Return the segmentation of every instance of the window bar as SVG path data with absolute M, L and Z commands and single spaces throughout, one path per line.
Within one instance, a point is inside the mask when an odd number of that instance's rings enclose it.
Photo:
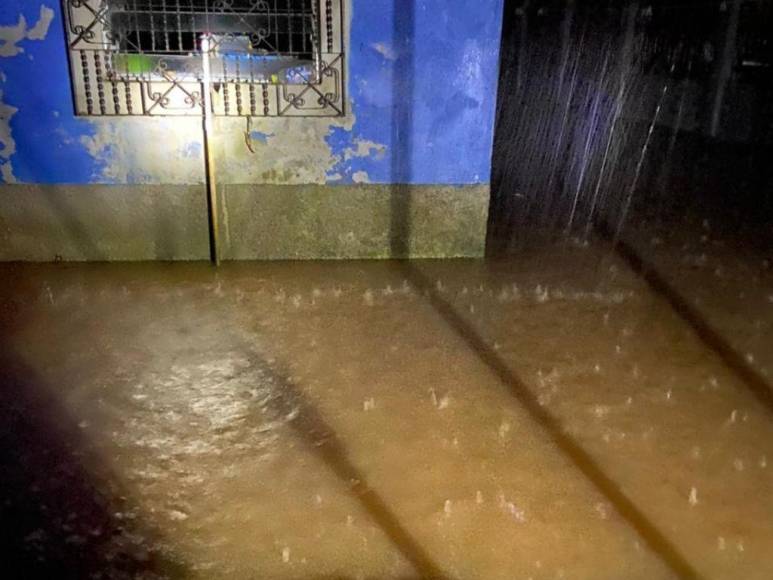
M 304 54 L 308 54 L 308 37 L 309 31 L 308 20 L 310 13 L 306 4 L 304 4 L 302 12 L 300 16 L 301 20 L 301 49 Z
M 132 98 L 131 84 L 128 80 L 124 80 L 125 94 L 125 102 L 127 113 L 131 115 L 133 113 Z
M 104 86 L 103 81 L 104 81 L 101 60 L 99 52 L 95 51 L 93 55 L 94 59 L 98 96 L 99 108 L 102 115 L 106 114 L 106 106 Z
M 275 5 L 275 9 L 270 15 L 269 19 L 270 27 L 268 32 L 270 33 L 270 28 L 273 27 L 274 32 L 273 36 L 274 38 L 274 42 L 273 51 L 278 53 L 280 46 L 279 19 L 279 6 L 278 1 Z
M 256 116 L 256 98 L 257 100 L 255 88 L 254 79 L 251 71 L 251 77 L 249 85 L 250 114 L 252 116 Z
M 301 46 L 300 50 L 303 55 L 307 54 L 307 23 L 306 21 L 307 17 L 306 8 L 305 3 L 300 14 L 301 26 Z
M 132 0 L 132 4 L 133 8 L 132 14 L 134 18 L 135 24 L 136 38 L 137 50 L 140 54 L 144 52 L 144 48 L 142 45 L 139 22 L 139 11 L 137 5 L 137 0 Z
M 212 32 L 212 26 L 210 17 L 211 13 L 210 8 L 210 0 L 205 0 L 204 4 L 205 8 L 205 16 L 206 30 L 208 34 Z M 211 52 L 217 48 L 217 44 L 214 43 L 210 36 L 209 43 L 207 46 L 207 51 Z
M 238 54 L 237 56 L 236 62 L 235 81 L 236 79 L 235 89 L 237 113 L 240 117 L 243 112 L 242 94 L 241 81 L 241 73 Z
M 285 30 L 288 38 L 288 51 L 290 54 L 294 54 L 293 49 L 293 36 L 294 17 L 295 15 L 291 4 L 292 0 L 287 0 L 288 4 L 286 13 L 285 17 L 286 21 L 286 26 Z M 277 47 L 278 51 L 282 45 L 278 45 Z
M 224 112 L 227 117 L 230 111 L 230 104 L 228 84 L 228 72 L 226 59 L 222 58 L 223 79 L 221 83 L 223 100 Z
M 265 82 L 261 84 L 262 88 L 263 112 L 264 116 L 269 116 L 269 99 L 268 86 Z
M 338 38 L 339 44 L 338 49 L 338 53 L 342 55 L 341 58 L 343 62 L 344 55 L 343 54 L 345 49 L 343 45 L 343 41 L 342 36 L 345 26 L 344 19 L 344 6 L 339 1 L 338 8 L 338 28 L 339 34 Z
M 320 75 L 320 54 L 321 48 L 319 44 L 319 36 L 318 29 L 319 25 L 318 10 L 318 0 L 311 0 L 312 12 L 312 49 L 314 52 L 314 60 L 315 64 L 314 69 L 318 78 Z
M 149 0 L 149 4 L 147 14 L 150 25 L 150 29 L 151 43 L 150 49 L 152 53 L 156 53 L 156 35 L 155 20 L 152 8 L 152 4 L 153 0 Z
M 115 75 L 111 74 L 110 76 L 114 109 L 114 113 L 117 115 L 121 114 L 120 100 L 117 82 L 115 80 Z
M 165 45 L 165 51 L 170 53 L 170 44 L 169 25 L 167 9 L 166 0 L 161 0 L 162 17 L 164 41 Z
M 332 54 L 333 50 L 333 23 L 332 4 L 332 0 L 326 0 L 326 24 L 327 46 L 327 52 Z
M 87 52 L 84 50 L 80 52 L 83 77 L 84 92 L 86 99 L 86 104 L 87 112 L 89 115 L 93 114 L 93 102 L 90 79 L 88 61 Z
M 344 10 L 344 6 L 339 2 L 338 19 L 339 41 L 338 50 L 339 54 L 338 58 L 341 74 L 337 75 L 338 81 L 340 84 L 340 91 L 341 107 L 335 116 L 344 116 L 346 111 L 346 105 L 347 101 L 346 92 L 347 89 L 346 84 L 342 79 L 345 74 L 345 69 L 346 65 L 345 60 L 345 48 L 342 37 L 345 25 Z
M 184 46 L 182 32 L 182 26 L 181 9 L 180 0 L 175 0 L 176 17 L 177 27 L 177 48 L 180 53 L 184 53 Z
M 257 99 L 255 85 L 254 67 L 254 63 L 250 58 L 249 63 L 249 82 L 248 86 L 249 88 L 250 110 L 250 116 L 256 116 L 257 104 Z

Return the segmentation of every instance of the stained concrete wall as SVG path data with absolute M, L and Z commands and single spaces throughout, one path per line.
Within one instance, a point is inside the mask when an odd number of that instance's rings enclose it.
M 478 256 L 485 233 L 488 199 L 488 186 L 432 186 L 346 185 L 334 187 L 313 185 L 228 185 L 225 189 L 220 208 L 222 259 L 309 259 L 413 257 L 433 258 Z M 202 185 L 13 185 L 0 187 L 0 260 L 67 261 L 146 260 L 204 260 L 209 258 L 205 191 Z
M 232 223 L 240 222 L 245 237 L 231 239 L 227 255 L 238 257 L 350 257 L 400 255 L 480 255 L 483 250 L 496 92 L 502 0 L 347 0 L 346 4 L 347 68 L 346 80 L 347 116 L 333 119 L 254 119 L 251 132 L 253 153 L 244 145 L 245 119 L 217 119 L 214 150 L 223 200 Z M 200 185 L 204 182 L 201 125 L 197 118 L 77 118 L 73 114 L 60 3 L 56 0 L 5 0 L 0 6 L 0 183 L 53 186 L 23 188 L 0 185 L 0 221 L 4 246 L 0 259 L 50 259 L 51 254 L 84 258 L 131 259 L 205 257 L 201 250 L 203 203 Z M 404 225 L 402 236 L 414 236 L 397 251 L 392 243 L 396 206 L 393 184 L 414 186 L 411 208 L 424 208 L 421 221 Z M 177 208 L 171 217 L 175 235 L 189 235 L 170 250 L 157 251 L 155 241 L 165 237 L 158 227 L 170 228 L 161 208 Z M 282 213 L 305 202 L 306 225 L 317 211 L 317 227 L 296 232 L 302 225 Z M 249 208 L 254 220 L 272 210 L 268 236 L 232 208 Z M 135 224 L 145 241 L 127 240 L 121 224 Z M 40 228 L 39 224 L 59 222 L 85 224 L 78 228 Z M 74 249 L 85 245 L 84 235 L 104 250 L 94 253 Z M 349 221 L 330 219 L 333 214 L 360 216 Z M 36 231 L 37 251 L 26 228 Z M 62 207 L 71 208 L 67 215 L 56 216 Z M 370 189 L 356 188 L 354 184 L 374 184 Z M 453 216 L 453 212 L 470 210 L 467 216 Z
M 206 198 L 203 185 L 34 185 L 13 184 L 0 187 L 0 261 L 21 259 L 36 261 L 71 260 L 105 261 L 110 260 L 194 260 L 208 258 L 208 240 Z

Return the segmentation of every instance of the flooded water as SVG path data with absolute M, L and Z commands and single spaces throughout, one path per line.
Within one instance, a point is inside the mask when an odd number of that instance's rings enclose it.
M 499 261 L 229 264 L 216 271 L 205 265 L 2 265 L 2 467 L 6 481 L 2 511 L 4 540 L 27 571 L 76 578 L 671 578 L 772 578 L 773 570 L 773 417 L 771 410 L 650 286 L 604 246 L 563 244 Z M 753 345 L 758 372 L 773 370 L 772 301 L 713 320 L 733 340 Z M 750 258 L 759 296 L 773 292 L 770 276 Z

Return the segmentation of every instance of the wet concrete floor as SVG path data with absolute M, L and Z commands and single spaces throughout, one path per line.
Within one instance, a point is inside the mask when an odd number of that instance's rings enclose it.
M 217 271 L 205 264 L 1 265 L 1 346 L 2 540 L 26 577 L 119 578 L 526 578 L 773 578 L 773 410 L 630 265 L 603 247 L 562 245 L 501 261 L 455 261 L 226 264 Z M 754 346 L 759 376 L 773 368 L 772 307 L 763 301 L 746 318 L 717 315 L 720 330 Z M 769 277 L 756 278 L 761 297 Z

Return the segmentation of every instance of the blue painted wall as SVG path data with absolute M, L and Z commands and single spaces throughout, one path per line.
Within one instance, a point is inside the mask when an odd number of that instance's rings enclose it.
M 81 144 L 80 138 L 93 132 L 93 124 L 73 117 L 67 58 L 63 37 L 63 28 L 59 6 L 55 1 L 38 2 L 27 0 L 3 0 L 0 6 L 0 26 L 17 26 L 22 16 L 30 28 L 40 19 L 42 5 L 52 8 L 56 14 L 44 40 L 22 40 L 16 45 L 24 51 L 12 57 L 0 57 L 0 101 L 19 110 L 10 119 L 11 134 L 17 151 L 8 159 L 0 152 L 0 163 L 11 163 L 17 181 L 31 183 L 88 183 L 94 172 L 95 161 Z
M 321 178 L 328 183 L 351 183 L 365 178 L 372 183 L 476 184 L 489 182 L 498 71 L 502 0 L 354 0 L 348 8 L 351 21 L 348 61 L 348 97 L 353 123 L 331 122 L 319 136 L 330 153 Z M 141 159 L 132 162 L 139 166 L 123 173 L 106 171 L 114 152 L 109 142 L 97 155 L 88 142 L 107 123 L 131 123 L 130 137 L 139 149 L 149 145 L 142 138 L 142 124 L 153 122 L 147 119 L 113 120 L 77 118 L 73 116 L 60 6 L 58 0 L 1 0 L 0 27 L 17 26 L 22 15 L 30 28 L 40 19 L 42 5 L 54 10 L 54 19 L 44 39 L 23 39 L 16 45 L 24 51 L 12 56 L 0 56 L 0 108 L 10 120 L 10 134 L 3 139 L 6 147 L 15 142 L 15 152 L 0 148 L 0 166 L 6 165 L 5 180 L 32 183 L 142 183 L 167 182 L 166 177 L 141 168 Z M 186 170 L 175 181 L 200 182 L 201 177 Z M 187 152 L 200 153 L 195 143 L 182 143 L 178 150 Z M 253 172 L 243 179 L 232 175 L 233 182 L 260 182 Z M 305 120 L 285 121 L 284 130 L 291 132 Z M 365 142 L 378 145 L 357 154 L 349 154 Z M 258 127 L 266 140 L 259 143 L 270 145 L 273 132 Z M 190 124 L 191 120 L 173 119 L 162 122 Z

